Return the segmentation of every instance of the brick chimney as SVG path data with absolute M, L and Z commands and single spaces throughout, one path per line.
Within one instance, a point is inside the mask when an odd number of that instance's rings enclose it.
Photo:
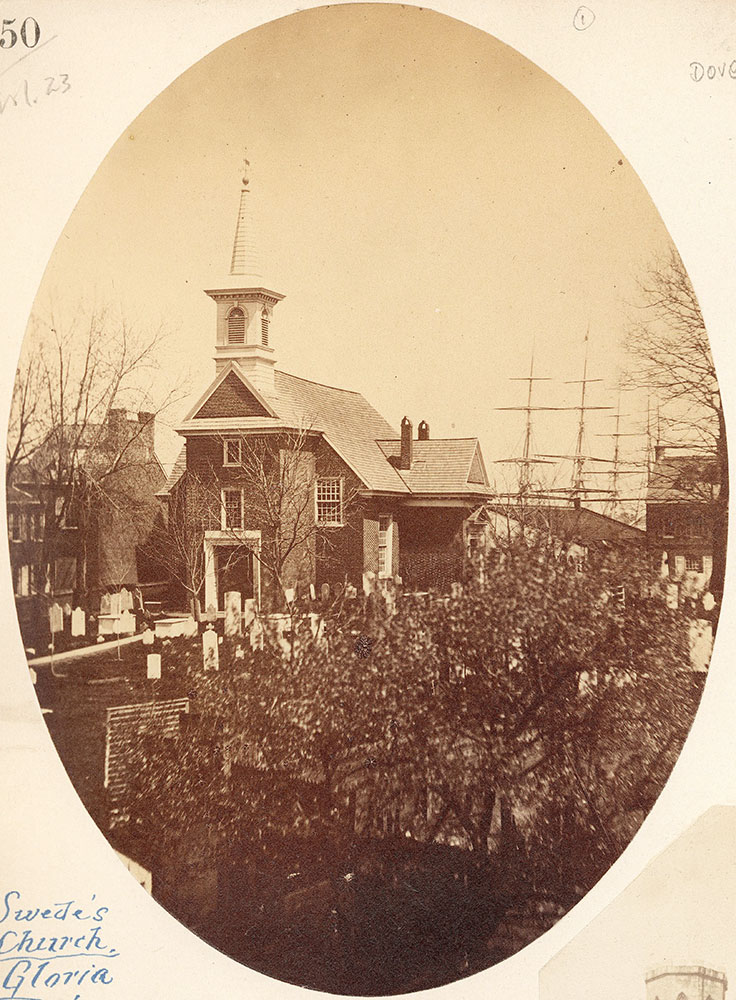
M 418 427 L 418 440 L 424 441 L 429 440 L 430 436 L 429 430 L 429 426 L 427 422 L 423 420 L 420 423 Z
M 413 428 L 412 423 L 407 416 L 404 416 L 401 422 L 401 444 L 398 468 L 403 469 L 410 469 L 412 465 L 413 455 L 413 440 L 412 436 Z

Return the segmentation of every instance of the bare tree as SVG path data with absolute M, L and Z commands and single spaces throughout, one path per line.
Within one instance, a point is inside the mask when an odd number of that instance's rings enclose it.
M 212 526 L 211 512 L 207 502 L 209 491 L 194 471 L 186 470 L 170 494 L 166 524 L 155 531 L 151 540 L 151 550 L 153 559 L 166 570 L 169 580 L 187 595 L 191 612 L 196 621 L 201 621 L 203 593 L 206 573 L 206 563 L 204 545 L 207 530 Z
M 182 385 L 162 385 L 158 357 L 166 333 L 162 330 L 144 331 L 108 309 L 80 310 L 69 319 L 53 312 L 34 315 L 24 345 L 13 394 L 8 440 L 6 475 L 9 483 L 28 482 L 38 493 L 45 507 L 43 591 L 53 591 L 53 569 L 63 527 L 73 522 L 78 532 L 77 587 L 82 594 L 87 592 L 88 545 L 91 527 L 101 512 L 133 526 L 141 512 L 141 482 L 158 462 L 153 451 L 153 427 L 157 414 L 181 396 Z M 138 415 L 135 422 L 124 419 L 130 409 Z
M 289 605 L 289 592 L 313 580 L 317 557 L 328 558 L 331 545 L 330 526 L 320 521 L 317 510 L 316 487 L 316 450 L 319 446 L 319 436 L 307 428 L 282 431 L 275 435 L 259 434 L 223 439 L 222 447 L 235 447 L 228 481 L 213 477 L 218 487 L 217 504 L 222 505 L 221 524 L 235 544 L 247 547 L 274 585 L 277 599 Z M 347 523 L 354 507 L 357 495 L 357 486 L 349 484 L 336 460 L 332 469 L 327 458 L 321 469 L 322 475 L 340 482 L 339 499 L 335 500 L 334 522 Z M 242 491 L 243 502 L 241 510 L 231 510 L 219 490 Z M 261 531 L 261 542 L 256 546 L 244 537 L 243 529 L 250 527 Z
M 672 246 L 668 258 L 656 263 L 641 283 L 642 305 L 640 314 L 629 330 L 626 346 L 631 360 L 628 385 L 646 390 L 656 398 L 660 407 L 662 430 L 673 442 L 692 446 L 710 456 L 710 466 L 704 461 L 700 474 L 678 475 L 675 488 L 690 495 L 695 502 L 709 502 L 713 516 L 713 566 L 711 589 L 719 601 L 722 596 L 725 571 L 729 489 L 725 422 L 717 378 L 703 317 L 693 288 L 679 254 Z

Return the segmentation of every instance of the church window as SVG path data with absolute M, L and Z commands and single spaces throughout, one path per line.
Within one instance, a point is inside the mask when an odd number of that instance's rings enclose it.
M 244 344 L 245 340 L 245 317 L 242 309 L 236 307 L 230 313 L 228 317 L 228 344 Z
M 696 555 L 685 555 L 685 570 L 699 573 L 703 571 L 703 563 L 702 556 Z
M 267 312 L 264 310 L 261 316 L 261 331 L 262 343 L 264 346 L 268 346 L 269 340 L 269 324 L 270 320 Z
M 239 466 L 242 461 L 242 440 L 239 438 L 227 438 L 224 442 L 223 464 L 226 466 Z
M 316 490 L 316 506 L 317 524 L 324 526 L 341 526 L 343 522 L 343 482 L 341 478 L 322 478 L 317 481 Z
M 239 489 L 224 489 L 222 492 L 222 526 L 223 530 L 238 530 L 242 529 L 244 520 L 243 511 L 243 491 Z

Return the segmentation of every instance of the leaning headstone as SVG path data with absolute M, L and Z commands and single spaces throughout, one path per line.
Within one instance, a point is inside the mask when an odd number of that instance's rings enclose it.
M 203 657 L 203 668 L 206 670 L 210 669 L 219 670 L 219 660 L 218 637 L 212 625 L 210 623 L 202 635 Z
M 63 609 L 58 603 L 54 603 L 49 610 L 50 630 L 52 634 L 63 631 L 64 627 Z
M 240 591 L 231 591 L 224 594 L 225 606 L 225 614 L 224 631 L 226 636 L 242 635 L 242 600 Z
M 161 653 L 149 653 L 147 656 L 147 679 L 161 679 Z
M 142 634 L 142 641 L 144 645 L 153 645 L 155 637 L 154 631 L 147 627 Z
M 86 633 L 86 619 L 85 612 L 79 606 L 71 612 L 71 635 L 74 637 L 84 636 Z
M 112 606 L 111 595 L 107 593 L 103 593 L 101 597 L 100 604 L 100 615 L 109 615 L 112 613 L 111 608 Z
M 118 616 L 115 628 L 115 632 L 120 635 L 131 635 L 135 632 L 136 624 L 134 615 L 132 614 L 130 610 L 125 610 Z

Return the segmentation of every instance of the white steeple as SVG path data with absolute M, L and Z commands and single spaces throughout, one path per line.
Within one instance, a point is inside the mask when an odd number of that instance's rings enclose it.
M 250 189 L 250 164 L 246 156 L 244 161 L 238 214 L 233 245 L 229 275 L 219 287 L 205 291 L 217 303 L 217 319 L 215 361 L 218 374 L 229 361 L 235 361 L 258 390 L 266 396 L 273 396 L 275 356 L 271 330 L 273 308 L 284 296 L 264 286 L 260 248 L 252 203 L 253 194 Z

